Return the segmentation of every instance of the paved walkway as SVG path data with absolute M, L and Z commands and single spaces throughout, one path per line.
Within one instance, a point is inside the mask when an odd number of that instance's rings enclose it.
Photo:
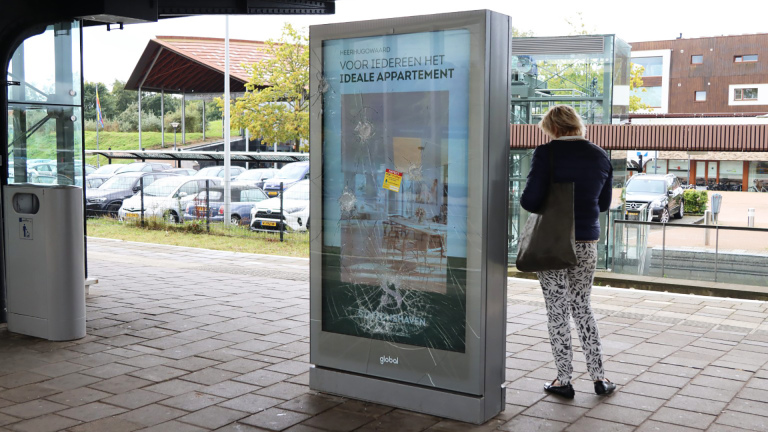
M 89 336 L 76 342 L 56 343 L 11 334 L 0 328 L 0 431 L 204 431 L 209 430 L 232 431 L 465 431 L 709 431 L 768 430 L 768 303 L 595 287 L 592 299 L 604 340 L 608 377 L 621 385 L 616 394 L 602 399 L 593 394 L 581 353 L 576 353 L 576 398 L 569 402 L 543 394 L 542 383 L 556 376 L 547 337 L 543 299 L 535 282 L 510 278 L 508 316 L 507 405 L 505 411 L 485 425 L 478 427 L 405 411 L 314 393 L 308 389 L 309 338 L 307 260 L 89 239 L 89 269 L 99 280 L 88 299 Z

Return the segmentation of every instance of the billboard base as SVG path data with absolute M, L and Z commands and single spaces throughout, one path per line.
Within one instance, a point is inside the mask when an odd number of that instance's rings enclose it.
M 491 419 L 504 409 L 505 395 L 503 386 L 498 388 L 501 398 L 494 398 L 497 402 L 492 406 L 488 406 L 492 403 L 488 398 L 484 397 L 407 384 L 400 382 L 318 367 L 313 365 L 310 369 L 310 389 L 336 395 L 390 406 L 420 413 L 476 424 L 481 424 Z

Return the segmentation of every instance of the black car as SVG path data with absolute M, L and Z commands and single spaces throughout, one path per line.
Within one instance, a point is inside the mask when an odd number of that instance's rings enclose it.
M 126 173 L 116 174 L 104 182 L 100 187 L 93 189 L 86 189 L 86 214 L 90 216 L 98 216 L 105 215 L 116 216 L 122 204 L 123 200 L 131 197 L 140 190 L 140 178 L 143 178 L 143 184 L 145 188 L 157 179 L 176 175 L 169 173 L 128 172 Z
M 625 198 L 626 204 L 626 218 L 631 219 L 639 218 L 640 214 L 639 208 L 647 204 L 654 220 L 664 223 L 668 222 L 671 216 L 678 219 L 683 217 L 684 211 L 683 189 L 677 177 L 672 174 L 652 174 L 636 174 L 627 181 Z

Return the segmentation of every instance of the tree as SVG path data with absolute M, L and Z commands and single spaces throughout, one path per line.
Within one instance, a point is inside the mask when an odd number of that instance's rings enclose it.
M 252 137 L 262 139 L 265 144 L 293 143 L 295 149 L 309 137 L 309 53 L 307 36 L 294 29 L 290 24 L 285 23 L 280 41 L 268 40 L 263 51 L 266 55 L 265 59 L 250 66 L 244 65 L 251 75 L 246 87 L 245 95 L 234 102 L 231 109 L 232 126 L 238 128 L 248 128 Z M 224 101 L 218 100 L 222 107 Z
M 629 112 L 631 113 L 646 109 L 650 109 L 650 106 L 642 102 L 641 97 L 636 94 L 639 92 L 644 92 L 648 91 L 643 86 L 643 81 L 642 77 L 644 70 L 643 66 L 632 63 L 630 65 L 630 93 Z
M 125 82 L 116 79 L 113 84 L 112 90 L 112 94 L 114 98 L 115 102 L 115 110 L 117 114 L 124 112 L 128 106 L 137 101 L 137 95 L 135 91 L 131 91 L 125 90 Z
M 571 31 L 568 35 L 587 35 L 596 33 L 596 30 L 593 26 L 591 29 L 586 26 L 582 12 L 577 12 L 576 18 L 570 20 L 566 18 L 565 20 L 567 24 L 571 27 Z
M 105 120 L 113 118 L 118 114 L 115 110 L 115 106 L 114 99 L 108 88 L 102 83 L 98 83 L 86 82 L 83 91 L 83 100 L 84 104 L 83 111 L 85 120 L 96 121 L 97 117 L 96 106 L 96 90 L 98 87 L 99 101 L 101 106 L 103 119 Z
M 520 30 L 514 27 L 512 27 L 512 36 L 515 37 L 533 37 L 534 35 L 533 31 L 530 30 L 526 31 Z

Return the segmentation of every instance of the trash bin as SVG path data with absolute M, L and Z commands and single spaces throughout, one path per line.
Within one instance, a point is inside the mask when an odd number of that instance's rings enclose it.
M 8 331 L 56 341 L 72 340 L 84 337 L 86 333 L 85 318 L 85 294 L 83 197 L 81 188 L 73 186 L 17 184 L 4 186 L 5 257 L 6 261 L 7 307 Z

